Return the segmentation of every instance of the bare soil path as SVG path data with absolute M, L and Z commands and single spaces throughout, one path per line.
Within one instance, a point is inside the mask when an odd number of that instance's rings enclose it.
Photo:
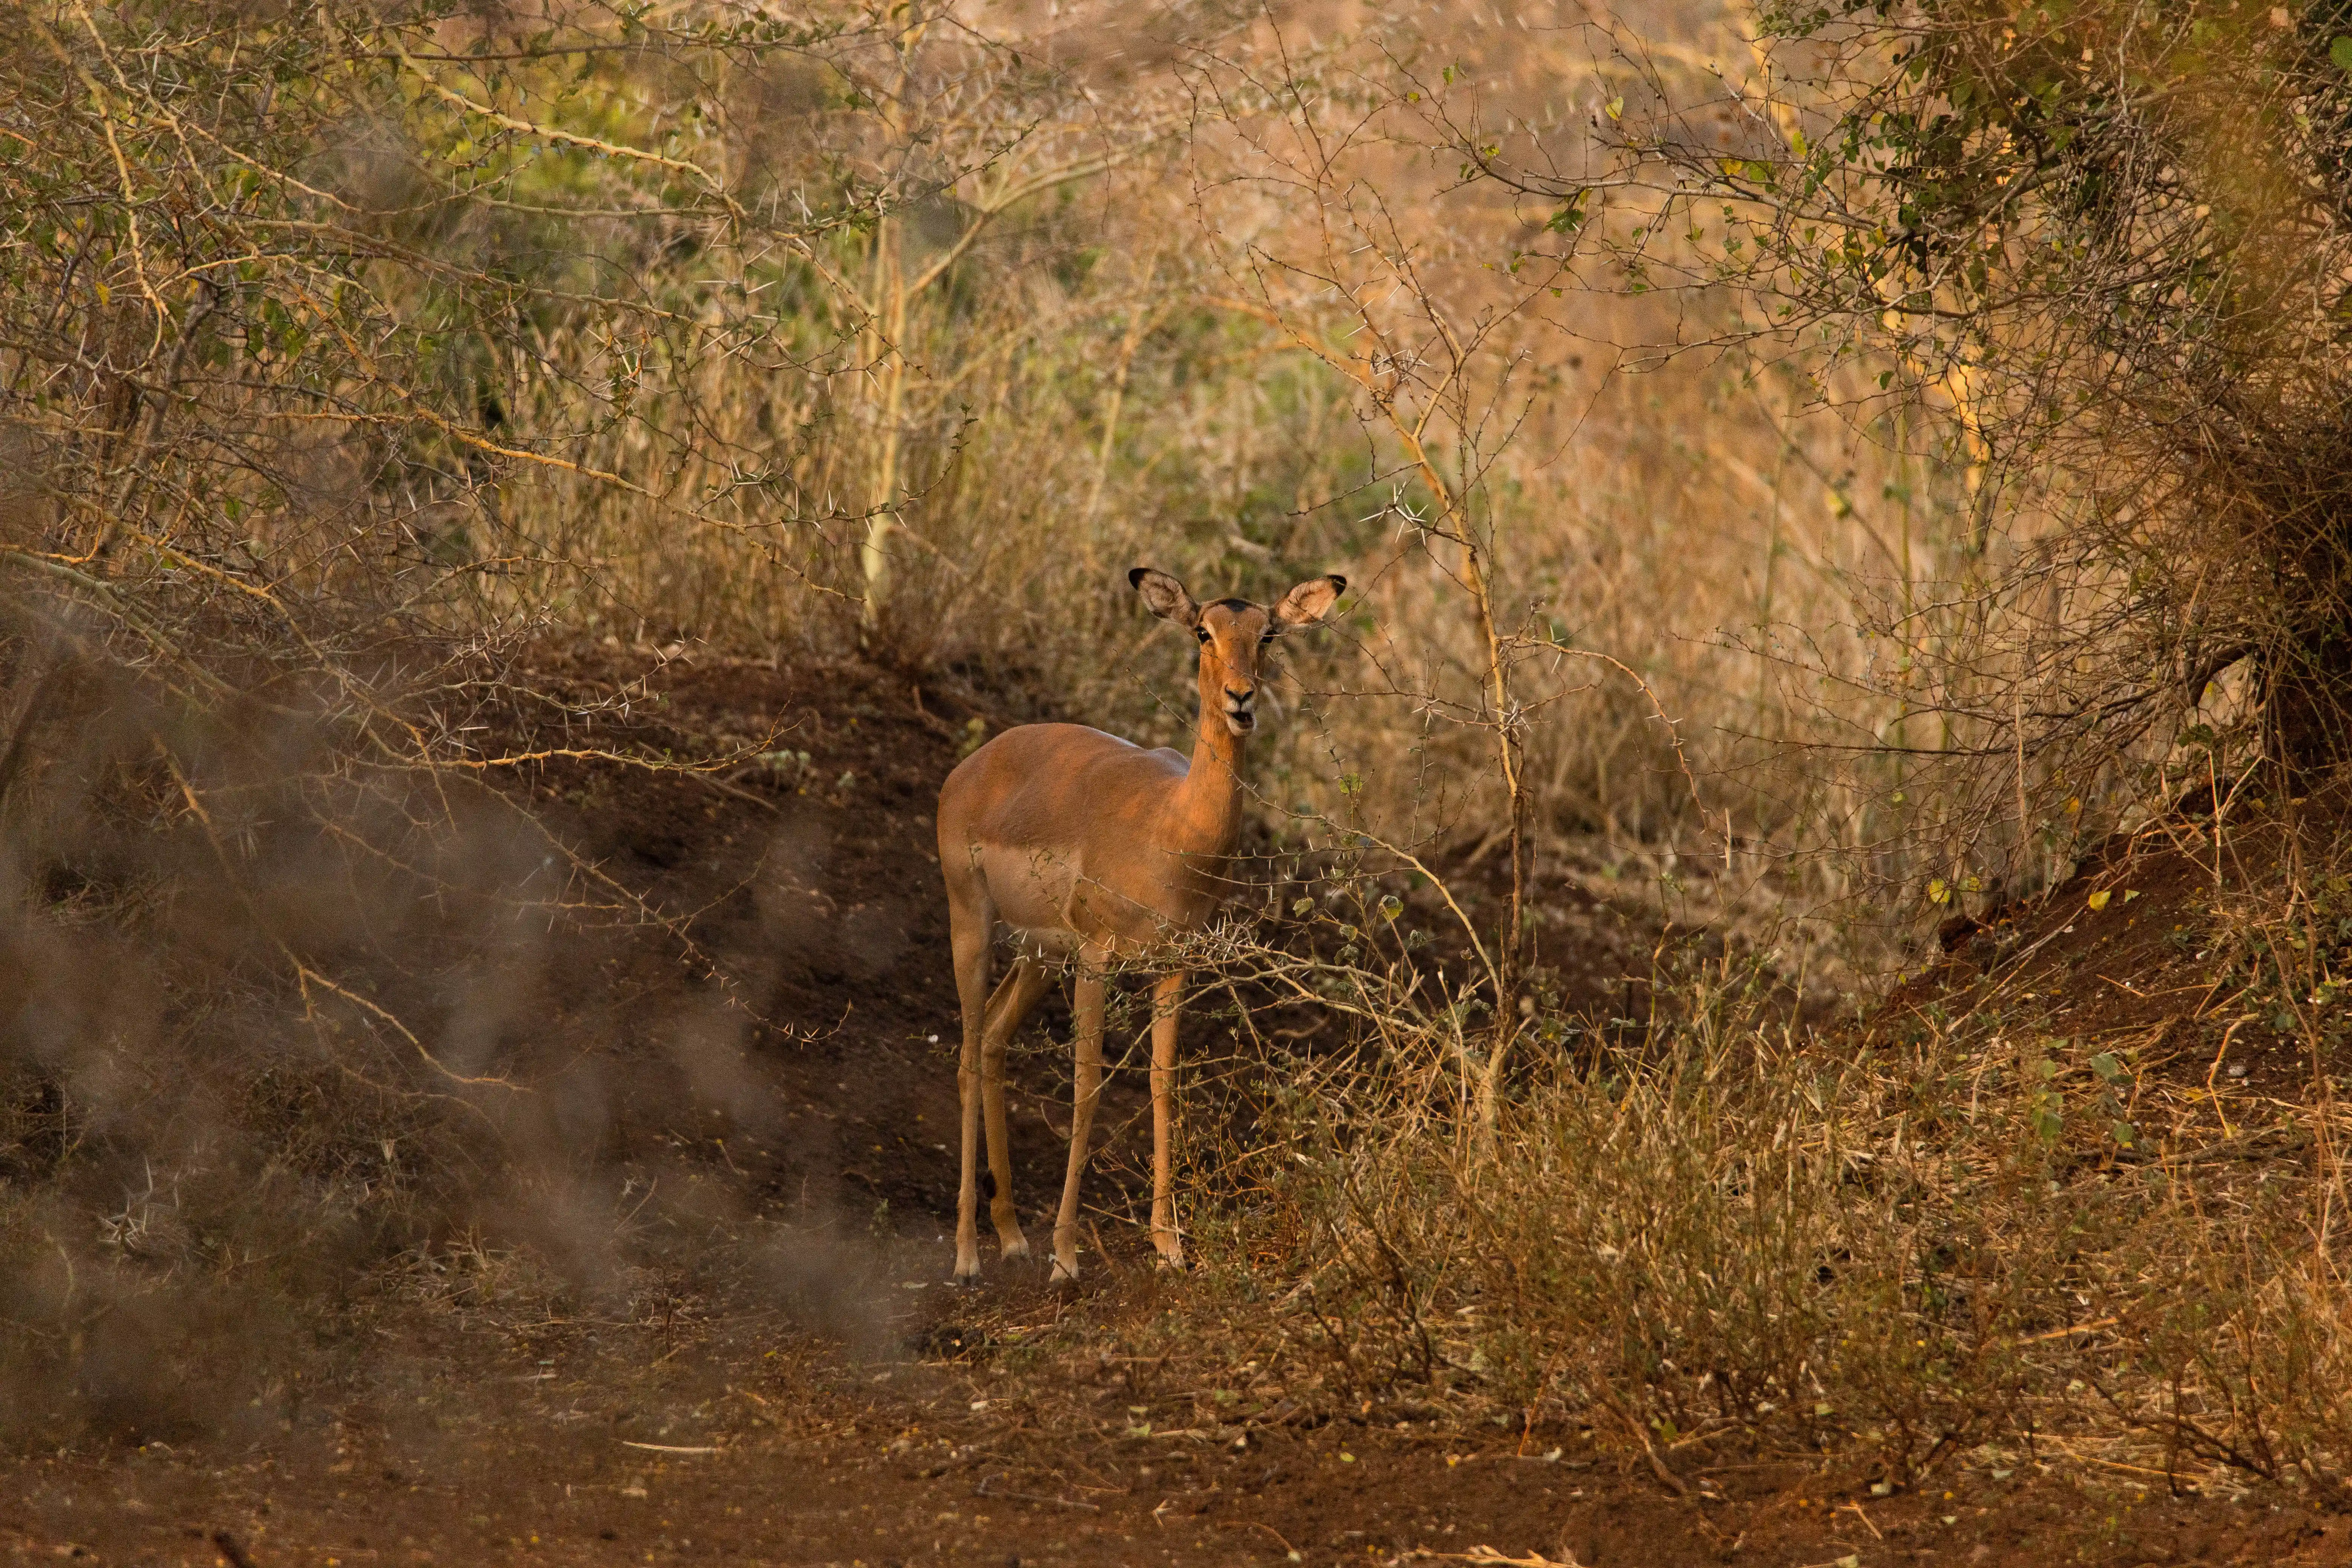
M 1191 1398 L 1137 1393 L 1116 1366 L 1072 1372 L 1070 1355 L 1024 1373 L 919 1359 L 862 1360 L 757 1312 L 721 1321 L 685 1354 L 656 1354 L 642 1331 L 572 1347 L 478 1333 L 349 1401 L 330 1400 L 265 1434 L 16 1460 L 0 1472 L 0 1557 L 9 1562 L 253 1565 L 406 1563 L 1121 1564 L 1482 1563 L 1641 1564 L 2347 1563 L 2352 1527 L 2267 1500 L 2175 1500 L 2029 1472 L 2006 1483 L 1966 1482 L 1935 1494 L 1874 1499 L 1862 1482 L 1795 1461 L 1692 1466 L 1684 1499 L 1589 1444 L 1524 1456 L 1517 1443 L 1346 1416 L 1304 1429 L 1249 1416 L 1212 1429 L 1183 1426 Z M 1039 1287 L 1000 1291 L 1035 1317 L 1052 1309 Z

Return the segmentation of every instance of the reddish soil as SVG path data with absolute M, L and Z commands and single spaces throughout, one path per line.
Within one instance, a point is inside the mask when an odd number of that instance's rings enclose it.
M 2217 852 L 2211 821 L 2178 818 L 2113 838 L 2088 855 L 2068 880 L 2035 900 L 1946 921 L 1926 967 L 1897 987 L 1868 1026 L 1882 1035 L 1969 1013 L 1995 1014 L 2086 1046 L 2131 1051 L 2136 1068 L 2153 1081 L 2194 1085 L 2223 1097 L 2295 1099 L 2313 1082 L 2312 1039 L 2333 1058 L 2345 1026 L 2326 1006 L 2312 1006 L 2314 987 L 2350 959 L 2352 900 L 2323 863 L 2352 823 L 2352 804 L 2331 793 L 2295 803 L 2292 820 L 2256 799 L 2234 813 Z M 2277 909 L 2279 891 L 2294 886 L 2305 912 L 2287 959 L 2298 982 L 2282 989 L 2273 967 L 2257 978 L 2248 967 L 2248 934 L 2231 917 L 2235 905 Z
M 195 1430 L 0 1459 L 0 1561 L 214 1565 L 524 1563 L 1515 1563 L 1521 1564 L 2352 1563 L 2352 1518 L 2312 1514 L 2285 1494 L 2190 1495 L 2025 1462 L 2002 1479 L 1953 1467 L 1894 1497 L 1822 1459 L 1704 1447 L 1672 1455 L 1672 1480 L 1589 1432 L 1465 1430 L 1409 1402 L 1308 1410 L 1206 1351 L 1181 1363 L 1117 1349 L 1212 1282 L 1153 1274 L 1133 1225 L 1144 1091 L 1134 1072 L 1115 1075 L 1091 1195 L 1108 1249 L 1075 1292 L 993 1261 L 977 1290 L 948 1289 L 954 1161 L 953 1002 L 928 813 L 972 720 L 1002 721 L 980 697 L 856 665 L 782 673 L 756 665 L 676 662 L 650 678 L 628 726 L 562 737 L 572 744 L 790 749 L 793 759 L 696 778 L 584 761 L 552 761 L 520 786 L 619 883 L 635 888 L 687 937 L 617 946 L 576 1006 L 625 1016 L 669 1048 L 652 1058 L 636 1136 L 712 1196 L 668 1210 L 627 1288 L 539 1294 L 487 1266 L 479 1283 L 386 1290 L 352 1333 L 321 1347 L 317 1377 Z M 2190 872 L 2130 869 L 2140 897 L 2063 932 L 2054 900 L 2023 942 L 2053 941 L 1990 979 L 1953 966 L 1906 991 L 1900 1006 L 1951 1005 L 1970 986 L 2102 975 L 2100 1027 L 2157 1029 L 2195 1003 L 2191 950 L 2166 941 Z M 1016 1163 L 1033 1216 L 1053 1191 L 1068 1087 L 1060 1052 L 1035 1032 L 1014 1063 Z M 550 685 L 605 693 L 643 672 L 604 654 L 551 667 Z
M 10 1562 L 205 1564 L 737 1562 L 776 1564 L 1405 1563 L 1874 1564 L 1877 1563 L 2352 1563 L 2352 1522 L 2255 1497 L 2234 1505 L 2024 1470 L 2004 1482 L 1955 1476 L 1906 1497 L 1874 1498 L 1864 1477 L 1760 1455 L 1684 1466 L 1685 1498 L 1586 1442 L 1536 1447 L 1435 1429 L 1380 1407 L 1309 1426 L 1285 1420 L 1283 1405 L 1203 1417 L 1196 1394 L 1078 1348 L 1017 1369 L 900 1352 L 864 1360 L 768 1312 L 739 1311 L 666 1353 L 654 1329 L 585 1331 L 576 1325 L 467 1331 L 360 1395 L 331 1399 L 274 1433 L 16 1460 L 0 1504 L 0 1550 Z M 1115 1289 L 1065 1299 L 1035 1284 L 984 1287 L 985 1315 L 1050 1331 L 1056 1321 L 1133 1309 Z

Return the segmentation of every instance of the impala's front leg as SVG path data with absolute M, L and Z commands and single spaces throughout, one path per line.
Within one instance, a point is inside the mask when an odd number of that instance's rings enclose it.
M 1105 1015 L 1105 984 L 1100 967 L 1102 954 L 1081 952 L 1074 991 L 1076 1081 L 1067 1175 L 1055 1231 L 1053 1281 L 1077 1279 L 1076 1233 L 1081 1182 L 1088 1156 L 1091 1125 L 1098 1100 L 1102 1074 Z
M 1186 1262 L 1172 1205 L 1172 1122 L 1179 1005 L 1185 975 L 1180 970 L 1162 976 L 1154 988 L 1153 1048 L 1150 1080 L 1154 1143 L 1151 1239 L 1162 1268 L 1182 1268 Z

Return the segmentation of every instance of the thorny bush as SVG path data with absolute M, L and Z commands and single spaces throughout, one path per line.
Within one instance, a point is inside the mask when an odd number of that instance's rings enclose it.
M 1939 1464 L 2040 1451 L 2124 1457 L 2189 1486 L 2253 1477 L 2339 1491 L 2352 1458 L 2340 1215 L 2352 1186 L 2341 1149 L 2348 1125 L 2325 1072 L 2305 1092 L 2233 1102 L 2173 1067 L 2169 1029 L 2126 1041 L 2078 1038 L 2015 994 L 1955 1015 L 1934 1004 L 1830 1030 L 1791 1023 L 1787 994 L 1766 963 L 1666 949 L 1647 1020 L 1546 1016 L 1489 1110 L 1480 1110 L 1478 1037 L 1427 942 L 1397 936 L 1311 957 L 1238 944 L 1228 955 L 1283 992 L 1322 998 L 1351 1020 L 1346 1041 L 1309 1050 L 1260 1037 L 1222 1075 L 1250 1133 L 1221 1157 L 1223 1200 L 1197 1222 L 1215 1289 L 1276 1307 L 1224 1323 L 1299 1399 L 1381 1394 L 1538 1432 L 1582 1429 L 1675 1472 L 1695 1445 L 1756 1440 L 1874 1463 L 1899 1487 Z M 2210 1029 L 2252 1008 L 2317 1047 L 2345 944 L 2330 925 L 2319 948 L 2279 910 L 2333 913 L 2344 903 L 2340 873 L 2309 903 L 2258 876 L 2193 916 L 2223 971 L 2242 977 L 2209 994 Z M 1399 900 L 1370 897 L 1349 927 L 1385 930 Z M 2298 972 L 2283 1001 L 2273 957 L 2291 952 Z

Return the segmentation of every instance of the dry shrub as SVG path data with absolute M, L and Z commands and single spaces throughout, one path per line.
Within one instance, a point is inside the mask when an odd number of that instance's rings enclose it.
M 1640 16 L 1595 20 L 1591 46 L 1622 93 L 1607 103 L 1603 146 L 1469 100 L 1438 113 L 1465 167 L 1518 195 L 1558 238 L 1533 239 L 1514 264 L 1540 264 L 1570 248 L 1589 268 L 1688 308 L 1658 352 L 1718 353 L 1727 343 L 1785 366 L 1890 452 L 1938 456 L 1937 537 L 1855 594 L 1855 625 L 1875 658 L 1759 629 L 1758 649 L 1846 692 L 1822 701 L 1816 773 L 1858 773 L 1885 833 L 1911 844 L 1865 856 L 1855 870 L 1917 893 L 2007 879 L 2010 893 L 2064 878 L 2081 838 L 2158 817 L 2179 798 L 2183 752 L 2223 729 L 2202 712 L 2217 677 L 2233 668 L 2256 721 L 2235 757 L 2318 778 L 2345 760 L 2346 417 L 2347 90 L 2337 15 L 2324 7 L 2243 14 L 2091 5 L 2059 11 L 1772 4 L 1702 72 L 1680 39 L 1658 48 Z
M 2058 1036 L 2028 1002 L 1948 1017 L 1931 1006 L 1905 1027 L 1822 1035 L 1792 1027 L 1769 972 L 1722 958 L 1671 960 L 1646 1026 L 1556 1016 L 1538 1022 L 1487 1117 L 1476 1018 L 1406 946 L 1373 940 L 1337 961 L 1269 963 L 1266 972 L 1326 997 L 1357 1020 L 1348 1046 L 1309 1058 L 1264 1041 L 1226 1076 L 1254 1130 L 1224 1167 L 1224 1200 L 1201 1220 L 1203 1252 L 1244 1297 L 1276 1300 L 1275 1313 L 1226 1319 L 1227 1358 L 1263 1357 L 1300 1399 L 1379 1393 L 1535 1429 L 1579 1426 L 1674 1472 L 1696 1443 L 1759 1441 L 1877 1465 L 1898 1486 L 1963 1452 L 2082 1454 L 2200 1483 L 2257 1478 L 2336 1491 L 2352 1458 L 2341 1216 L 2352 1177 L 2341 1152 L 2348 1123 L 2325 1076 L 2303 1096 L 2225 1104 L 2164 1061 L 2162 1034 L 2118 1043 Z M 2263 942 L 2290 952 L 2274 886 L 2245 900 Z M 2343 952 L 2336 880 L 2324 964 Z M 2221 994 L 2251 1009 L 2278 1003 L 2231 984 Z

